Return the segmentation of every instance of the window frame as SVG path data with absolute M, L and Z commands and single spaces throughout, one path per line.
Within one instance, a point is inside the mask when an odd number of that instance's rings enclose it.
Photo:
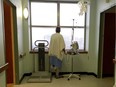
M 57 15 L 58 13 L 57 18 L 57 26 L 43 26 L 35 25 L 33 26 L 31 22 L 31 9 L 30 10 L 30 48 L 31 52 L 33 52 L 32 43 L 32 27 L 42 27 L 46 28 L 44 27 L 54 28 L 58 26 L 59 26 L 62 28 L 73 28 L 71 27 L 76 28 L 84 28 L 84 49 L 82 50 L 79 49 L 80 52 L 86 52 L 84 53 L 88 52 L 86 50 L 86 19 L 87 15 L 85 12 L 85 19 L 84 23 L 85 21 L 84 26 L 60 26 L 60 7 L 60 3 L 68 3 L 66 4 L 71 3 L 78 3 L 78 1 L 62 1 L 52 0 L 54 1 L 48 0 L 38 0 L 40 1 L 36 0 L 30 0 L 29 5 L 30 3 L 29 7 L 30 5 L 30 9 L 31 7 L 31 2 L 37 2 L 50 3 L 56 3 L 57 5 Z M 48 52 L 48 51 L 49 50 L 45 51 Z M 65 49 L 68 50 L 70 49 Z M 59 16 L 59 17 L 58 18 L 58 16 Z

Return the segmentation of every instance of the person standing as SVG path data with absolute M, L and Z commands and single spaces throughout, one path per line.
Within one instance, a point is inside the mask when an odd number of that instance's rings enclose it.
M 63 36 L 60 34 L 60 27 L 56 27 L 56 33 L 54 33 L 51 37 L 50 41 L 49 50 L 48 54 L 50 58 L 50 61 L 51 67 L 55 68 L 55 70 L 56 78 L 60 78 L 61 76 L 59 74 L 60 70 L 62 65 L 63 55 L 65 52 L 65 44 Z

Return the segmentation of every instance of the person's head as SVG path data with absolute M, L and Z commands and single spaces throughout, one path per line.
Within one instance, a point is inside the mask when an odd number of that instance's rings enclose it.
M 56 33 L 60 33 L 60 27 L 56 27 Z

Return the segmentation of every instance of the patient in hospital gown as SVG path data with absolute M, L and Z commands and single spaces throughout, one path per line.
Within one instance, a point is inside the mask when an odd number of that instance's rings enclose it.
M 65 51 L 65 44 L 63 36 L 60 34 L 60 27 L 56 27 L 56 33 L 55 33 L 51 36 L 49 48 L 49 53 L 48 54 L 50 57 L 50 61 L 51 67 L 55 68 L 55 74 L 56 78 L 61 78 L 61 76 L 59 74 L 60 68 L 61 70 L 62 63 L 63 55 Z

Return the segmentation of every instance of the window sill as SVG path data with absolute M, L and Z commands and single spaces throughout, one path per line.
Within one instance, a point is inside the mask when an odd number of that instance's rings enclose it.
M 89 52 L 84 50 L 79 50 L 79 53 L 82 54 L 87 54 Z M 30 53 L 33 54 L 38 53 L 37 49 L 36 51 L 32 51 L 31 49 Z M 48 52 L 48 50 L 45 50 L 46 55 Z M 71 52 L 69 50 L 65 50 L 69 53 Z

